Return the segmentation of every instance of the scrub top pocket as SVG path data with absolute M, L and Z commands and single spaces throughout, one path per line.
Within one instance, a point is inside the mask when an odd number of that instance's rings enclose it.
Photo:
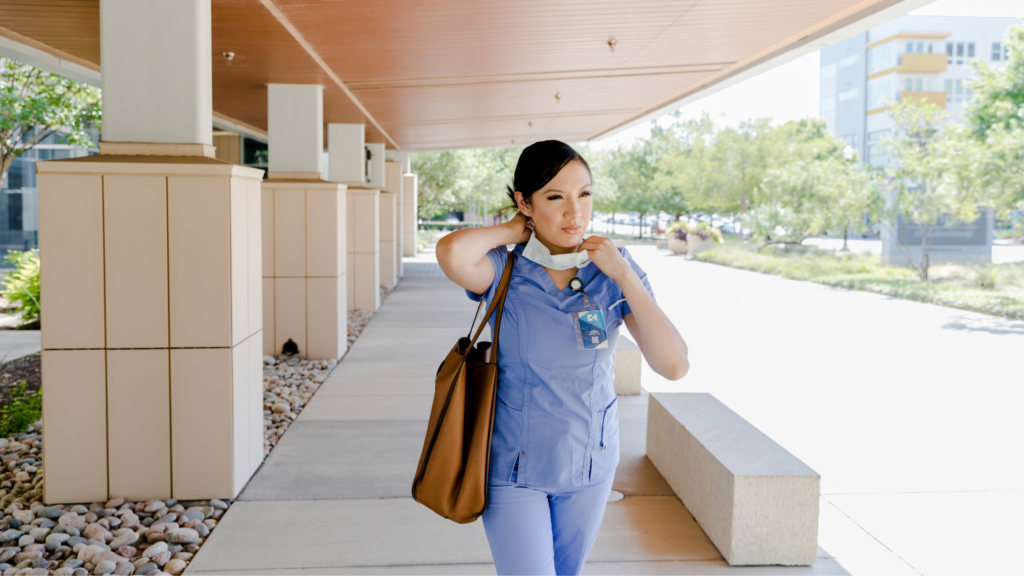
M 592 462 L 590 476 L 590 480 L 607 478 L 612 475 L 619 461 L 619 430 L 617 400 L 617 396 L 605 409 L 597 412 L 594 421 L 596 429 L 596 440 L 592 455 Z

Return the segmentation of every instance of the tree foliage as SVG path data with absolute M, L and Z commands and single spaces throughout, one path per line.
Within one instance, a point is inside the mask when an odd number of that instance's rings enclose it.
M 964 106 L 964 116 L 974 131 L 975 137 L 984 138 L 993 127 L 1000 127 L 1007 130 L 1019 128 L 1024 118 L 1024 29 L 1020 26 L 1012 26 L 1004 40 L 1007 48 L 1007 60 L 1001 69 L 984 60 L 975 60 L 971 63 L 977 78 L 968 85 L 975 96 Z
M 86 147 L 93 146 L 87 128 L 92 125 L 101 126 L 100 90 L 5 58 L 0 58 L 0 180 L 5 176 L 13 160 L 56 132 L 64 132 L 63 141 L 70 144 Z
M 936 233 L 940 227 L 961 222 L 972 222 L 978 218 L 980 208 L 991 205 L 993 197 L 991 182 L 983 176 L 990 154 L 984 143 L 972 137 L 967 127 L 947 123 L 947 113 L 931 104 L 911 100 L 893 105 L 891 112 L 896 129 L 886 143 L 892 162 L 879 179 L 880 188 L 888 195 L 887 213 L 883 223 L 906 258 L 922 278 L 928 279 L 929 256 Z M 920 251 L 917 258 L 912 257 L 906 239 L 900 236 L 896 224 L 900 221 L 913 223 L 920 227 Z

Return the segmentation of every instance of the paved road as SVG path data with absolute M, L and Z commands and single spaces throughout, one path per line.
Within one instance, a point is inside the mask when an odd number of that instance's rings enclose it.
M 1019 519 L 1024 513 L 1024 420 L 1020 415 L 1024 374 L 1024 322 L 784 279 L 687 260 L 643 245 L 629 250 L 649 274 L 657 298 L 688 341 L 692 370 L 684 380 L 669 383 L 644 367 L 644 386 L 650 391 L 706 391 L 714 395 L 822 474 L 822 490 L 827 500 L 920 573 L 1020 573 L 1017 559 L 1000 551 L 1016 549 L 1024 537 Z M 831 552 L 843 542 L 830 540 L 823 526 L 821 546 Z

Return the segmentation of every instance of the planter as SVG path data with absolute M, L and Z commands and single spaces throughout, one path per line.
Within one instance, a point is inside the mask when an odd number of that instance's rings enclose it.
M 703 240 L 695 234 L 688 235 L 687 246 L 689 255 L 693 256 L 712 247 L 715 243 L 713 239 L 709 237 L 708 239 Z
M 674 254 L 684 254 L 688 253 L 688 241 L 679 239 L 672 233 L 667 239 L 668 247 Z

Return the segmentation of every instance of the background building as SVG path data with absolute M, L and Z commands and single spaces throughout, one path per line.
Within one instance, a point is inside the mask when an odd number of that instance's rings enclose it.
M 970 61 L 984 59 L 998 66 L 1005 61 L 1007 53 L 1004 37 L 1010 26 L 1021 23 L 1019 18 L 985 18 L 922 16 L 903 16 L 837 43 L 821 51 L 820 98 L 820 114 L 833 133 L 847 141 L 862 160 L 874 166 L 884 166 L 888 160 L 881 144 L 892 130 L 892 118 L 886 113 L 890 104 L 909 97 L 926 101 L 948 110 L 952 121 L 961 122 L 963 105 L 971 96 L 967 84 L 973 77 Z

